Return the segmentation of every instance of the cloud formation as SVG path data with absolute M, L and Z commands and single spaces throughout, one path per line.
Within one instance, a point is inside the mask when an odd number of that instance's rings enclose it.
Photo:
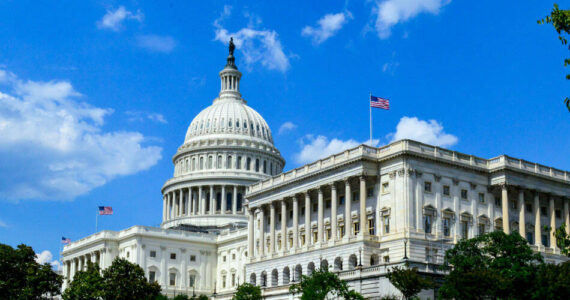
M 388 138 L 391 138 L 391 142 L 404 139 L 410 139 L 437 146 L 446 147 L 453 146 L 458 142 L 458 138 L 451 134 L 445 133 L 442 124 L 433 119 L 428 121 L 421 120 L 416 117 L 405 117 L 407 116 L 401 118 L 396 128 L 396 132 L 388 135 Z
M 47 250 L 45 250 L 40 253 L 36 253 L 36 256 L 35 261 L 40 264 L 44 264 L 47 263 L 51 265 L 53 269 L 57 271 L 61 269 L 61 264 L 58 260 L 54 260 L 51 252 Z
M 289 121 L 288 121 L 284 123 L 280 126 L 278 133 L 281 134 L 285 133 L 286 132 L 294 129 L 297 128 L 297 125 Z
M 450 3 L 452 0 L 376 0 L 376 6 L 373 10 L 373 12 L 376 17 L 375 24 L 375 28 L 379 37 L 382 39 L 388 38 L 391 34 L 391 28 L 398 23 L 404 22 L 422 13 L 428 13 L 437 15 L 442 7 Z
M 308 26 L 304 27 L 302 31 L 302 35 L 308 37 L 312 37 L 312 42 L 316 45 L 321 44 L 329 38 L 333 36 L 345 25 L 352 16 L 350 12 L 346 11 L 335 14 L 327 14 L 317 21 L 318 25 L 317 27 Z
M 144 122 L 145 120 L 149 120 L 153 122 L 165 124 L 167 123 L 167 121 L 163 115 L 159 113 L 153 113 L 138 111 L 128 111 L 124 114 L 126 114 L 128 119 L 127 120 L 131 122 Z
M 148 50 L 152 52 L 163 53 L 170 53 L 176 47 L 177 43 L 175 39 L 169 36 L 163 36 L 151 34 L 146 35 L 140 35 L 136 37 L 136 44 L 140 47 Z
M 355 147 L 361 144 L 369 144 L 370 141 L 360 142 L 352 139 L 346 140 L 337 139 L 337 138 L 330 139 L 322 135 L 315 136 L 311 135 L 307 135 L 300 141 L 301 147 L 301 151 L 294 155 L 295 162 L 299 164 L 306 164 L 331 155 L 334 154 L 339 153 L 347 149 Z M 379 141 L 372 139 L 372 145 L 374 146 L 378 145 Z
M 53 80 L 45 82 L 40 81 L 22 80 L 12 73 L 0 69 L 0 200 L 16 201 L 26 199 L 49 200 L 70 200 L 78 196 L 83 195 L 117 177 L 133 174 L 151 167 L 161 158 L 161 148 L 156 146 L 147 146 L 147 138 L 138 132 L 103 130 L 105 118 L 114 112 L 110 109 L 100 108 L 76 100 L 83 96 L 73 88 L 70 82 Z
M 267 69 L 283 72 L 287 71 L 290 66 L 289 59 L 285 54 L 278 35 L 276 31 L 266 29 L 260 30 L 253 27 L 261 23 L 261 19 L 257 22 L 249 22 L 248 27 L 242 28 L 235 32 L 231 32 L 224 28 L 222 24 L 224 19 L 231 15 L 231 7 L 226 5 L 220 17 L 214 21 L 215 33 L 215 40 L 219 41 L 227 45 L 231 37 L 233 37 L 236 48 L 239 49 L 244 58 L 246 66 L 250 67 L 258 63 Z
M 139 22 L 142 22 L 144 16 L 138 9 L 136 13 L 126 10 L 124 6 L 121 6 L 115 10 L 107 10 L 106 14 L 102 18 L 102 19 L 97 22 L 97 27 L 100 29 L 105 29 L 115 31 L 119 31 L 124 28 L 123 23 L 126 20 L 135 20 Z

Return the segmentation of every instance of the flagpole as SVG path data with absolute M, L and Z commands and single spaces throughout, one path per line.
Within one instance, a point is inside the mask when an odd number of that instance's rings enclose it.
M 95 233 L 97 233 L 98 229 L 98 217 L 99 213 L 97 210 L 96 219 L 96 229 Z
M 369 143 L 371 147 L 372 145 L 372 115 L 371 111 L 372 112 L 371 108 L 372 108 L 370 101 L 371 101 L 371 93 L 370 91 L 369 104 L 370 121 L 370 138 Z

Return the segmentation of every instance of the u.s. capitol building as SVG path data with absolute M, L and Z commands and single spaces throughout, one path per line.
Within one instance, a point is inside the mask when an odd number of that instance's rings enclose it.
M 444 252 L 460 239 L 469 238 L 494 230 L 517 231 L 528 240 L 534 250 L 542 253 L 548 262 L 565 260 L 556 247 L 552 230 L 564 223 L 570 229 L 570 172 L 564 171 L 504 155 L 489 160 L 405 139 L 379 148 L 362 145 L 283 173 L 285 161 L 274 144 L 270 128 L 262 117 L 246 103 L 239 91 L 241 75 L 231 50 L 225 68 L 220 72 L 221 90 L 213 104 L 199 113 L 190 124 L 184 142 L 173 157 L 174 175 L 162 188 L 163 221 L 160 227 L 136 226 L 120 231 L 101 231 L 65 246 L 62 254 L 64 290 L 77 271 L 86 268 L 88 260 L 107 268 L 117 256 L 141 265 L 149 280 L 158 282 L 165 294 L 209 295 L 219 299 L 230 299 L 238 284 L 247 282 L 261 286 L 266 299 L 293 299 L 288 290 L 289 285 L 321 266 L 326 266 L 348 282 L 351 287 L 371 299 L 398 292 L 384 276 L 389 268 L 408 262 L 426 273 L 441 276 L 437 266 L 442 263 Z M 434 298 L 433 291 L 423 291 L 422 297 Z

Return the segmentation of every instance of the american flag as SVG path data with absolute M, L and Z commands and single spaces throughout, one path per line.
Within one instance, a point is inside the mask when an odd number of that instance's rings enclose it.
M 62 237 L 61 239 L 61 243 L 64 244 L 68 244 L 72 241 L 68 238 Z
M 370 95 L 370 106 L 372 107 L 379 108 L 387 110 L 390 108 L 389 99 L 381 98 L 382 97 L 377 97 Z
M 99 206 L 99 215 L 111 215 L 113 214 L 113 210 L 112 207 L 108 206 Z

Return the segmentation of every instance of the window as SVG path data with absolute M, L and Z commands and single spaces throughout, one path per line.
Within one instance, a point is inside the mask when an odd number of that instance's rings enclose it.
M 231 280 L 231 284 L 233 288 L 235 285 L 236 279 L 235 281 L 236 277 L 236 274 L 234 273 L 232 273 Z
M 232 253 L 232 260 L 235 260 L 236 258 L 236 257 L 235 253 Z
M 208 169 L 212 169 L 213 167 L 213 160 L 212 156 L 209 156 L 208 159 L 208 163 L 207 167 Z
M 544 234 L 544 232 L 541 236 L 542 240 L 542 244 L 546 247 L 549 247 L 550 246 L 549 243 L 548 234 Z
M 485 203 L 485 194 L 483 193 L 479 193 L 479 203 Z
M 427 193 L 431 192 L 431 182 L 427 181 L 424 184 L 424 192 L 429 192 Z
M 226 286 L 226 275 L 222 275 L 222 288 L 225 288 Z
M 541 215 L 543 216 L 547 216 L 547 208 L 543 206 L 542 208 L 541 206 Z
M 313 212 L 317 212 L 318 208 L 318 203 L 314 203 L 316 204 L 313 204 Z
M 248 157 L 246 161 L 246 170 L 247 170 L 249 171 L 251 167 L 251 158 Z
M 344 224 L 340 224 L 339 227 L 339 237 L 342 238 L 344 237 L 345 233 L 345 228 Z
M 263 173 L 267 174 L 267 162 L 265 161 L 263 161 Z
M 304 246 L 306 241 L 306 239 L 305 234 L 301 234 L 301 245 Z
M 467 239 L 468 237 L 468 221 L 461 221 L 461 238 L 463 239 Z
M 374 219 L 368 219 L 369 234 L 372 235 L 376 234 L 375 233 L 375 229 L 374 224 L 375 224 Z
M 425 215 L 424 218 L 424 225 L 425 233 L 426 233 L 430 234 L 432 231 L 432 215 Z
M 172 260 L 176 259 L 176 253 L 170 253 L 170 259 L 174 259 Z
M 318 233 L 317 231 L 313 231 L 313 241 L 314 243 L 318 241 Z
M 325 235 L 325 240 L 328 240 L 326 241 L 330 240 L 331 236 L 331 228 L 329 227 L 330 228 L 326 228 Z
M 450 195 L 450 187 L 448 185 L 444 185 L 443 188 L 443 195 L 448 196 Z
M 352 197 L 352 202 L 358 202 L 359 200 L 359 193 L 357 192 L 353 192 Z
M 356 223 L 353 223 L 353 229 L 354 235 L 357 235 L 359 233 L 360 227 L 358 222 L 354 222 Z
M 325 206 L 327 209 L 330 208 L 331 208 L 331 201 L 326 201 Z
M 342 195 L 339 199 L 339 205 L 344 205 L 345 201 L 345 197 L 343 196 Z
M 293 217 L 293 210 L 290 210 L 289 213 L 289 218 L 292 219 Z
M 259 159 L 256 159 L 255 164 L 255 172 L 259 172 L 260 170 L 260 164 Z
M 217 158 L 217 161 L 216 168 L 221 169 L 222 167 L 222 157 L 220 154 Z
M 532 244 L 530 245 L 534 244 L 534 241 L 533 240 L 534 234 L 531 232 L 527 232 L 526 234 L 526 238 L 529 244 Z
M 226 168 L 229 169 L 233 168 L 232 161 L 232 156 L 228 156 L 226 163 Z
M 511 203 L 511 208 L 513 209 L 517 209 L 517 202 L 516 200 L 512 200 Z
M 443 218 L 443 233 L 445 237 L 450 237 L 450 219 L 448 218 Z
M 190 257 L 190 261 L 193 262 L 197 261 L 196 260 L 196 256 L 195 255 L 191 255 Z
M 372 197 L 373 195 L 373 193 L 374 189 L 372 188 L 368 188 L 367 191 L 367 197 Z
M 559 210 L 555 210 L 555 215 L 557 219 L 560 219 L 561 217 L 561 211 Z
M 468 191 L 466 189 L 462 189 L 461 192 L 461 199 L 467 200 L 468 198 Z
M 236 169 L 241 169 L 242 159 L 242 157 L 240 156 L 237 157 Z
M 201 171 L 204 167 L 204 158 L 202 157 L 200 157 L 199 168 Z
M 384 227 L 384 234 L 386 234 L 390 233 L 390 218 L 389 216 L 385 216 L 383 217 Z
M 196 275 L 194 274 L 190 274 L 189 277 L 189 287 L 195 287 L 196 281 Z
M 156 280 L 156 275 L 155 271 L 149 271 L 149 281 L 150 283 L 154 283 Z
M 478 235 L 480 236 L 485 234 L 485 224 L 479 224 L 478 227 Z
M 494 197 L 495 205 L 495 206 L 500 207 L 502 206 L 502 203 L 500 197 L 496 196 Z
M 224 256 L 226 255 L 222 256 L 222 261 L 225 262 L 226 262 L 226 256 Z
M 532 212 L 532 204 L 526 204 L 526 212 Z
M 383 258 L 385 263 L 389 263 L 390 261 L 390 260 L 389 256 L 384 256 Z
M 168 275 L 170 275 L 169 280 L 169 285 L 171 286 L 175 286 L 176 284 L 176 273 L 173 272 Z
M 154 258 L 155 256 L 156 258 L 156 251 L 150 251 L 150 257 Z
M 386 182 L 382 183 L 382 193 L 388 193 L 389 191 L 389 182 Z

